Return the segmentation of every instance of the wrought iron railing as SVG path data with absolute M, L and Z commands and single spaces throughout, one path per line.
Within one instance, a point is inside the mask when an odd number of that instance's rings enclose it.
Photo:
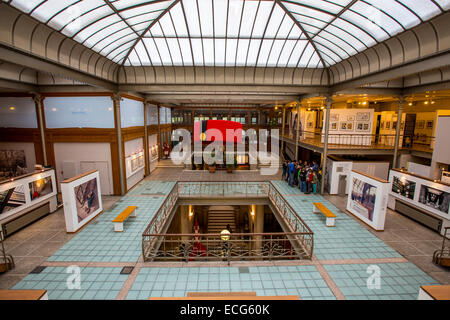
M 236 233 L 227 235 L 227 238 L 222 238 L 221 234 L 144 234 L 144 241 L 155 241 L 159 246 L 153 246 L 146 253 L 144 257 L 144 261 L 231 261 L 256 260 L 273 260 L 296 259 L 305 259 L 306 255 L 296 244 L 298 238 L 304 235 L 300 233 Z
M 201 197 L 242 198 L 268 197 L 289 227 L 290 232 L 278 233 L 267 233 L 257 234 L 253 233 L 232 234 L 228 243 L 232 249 L 225 259 L 253 259 L 257 258 L 272 259 L 276 257 L 294 259 L 294 258 L 311 259 L 313 252 L 313 232 L 286 201 L 271 182 L 241 182 L 237 183 L 229 182 L 177 182 L 170 192 L 167 198 L 158 210 L 148 226 L 142 234 L 142 250 L 144 261 L 151 261 L 163 257 L 167 260 L 173 260 L 185 258 L 179 251 L 184 247 L 183 252 L 189 252 L 189 260 L 194 259 L 219 260 L 223 258 L 222 254 L 218 248 L 224 243 L 219 234 L 203 234 L 199 235 L 189 234 L 164 234 L 164 228 L 171 222 L 167 220 L 175 209 L 178 198 L 197 198 Z M 201 257 L 196 257 L 194 248 L 202 247 L 197 242 L 201 243 L 206 249 L 206 256 L 202 253 Z M 285 250 L 287 242 L 282 241 L 288 241 L 293 252 L 289 253 Z M 236 187 L 238 191 L 232 192 L 231 186 Z M 207 242 L 206 246 L 203 241 Z
M 177 183 L 175 183 L 164 202 L 157 211 L 147 227 L 143 232 L 142 251 L 145 258 L 146 252 L 154 243 L 152 241 L 151 243 L 143 236 L 146 234 L 157 233 L 161 233 L 163 228 L 166 224 L 168 218 L 175 208 L 178 198 L 178 188 Z
M 289 227 L 291 232 L 299 233 L 302 235 L 297 238 L 306 253 L 307 253 L 308 259 L 311 259 L 313 253 L 314 239 L 312 230 L 308 226 L 301 218 L 284 198 L 272 183 L 268 183 L 268 196 L 271 202 L 275 207 L 275 208 L 282 217 Z

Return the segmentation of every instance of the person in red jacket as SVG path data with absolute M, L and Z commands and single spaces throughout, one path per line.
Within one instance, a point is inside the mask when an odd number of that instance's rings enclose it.
M 306 178 L 307 188 L 307 192 L 305 193 L 311 193 L 312 186 L 313 182 L 313 174 L 311 170 L 308 170 L 307 176 Z

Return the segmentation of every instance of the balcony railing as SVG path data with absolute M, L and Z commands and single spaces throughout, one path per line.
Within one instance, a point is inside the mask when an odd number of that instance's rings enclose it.
M 329 148 L 338 149 L 360 149 L 364 148 L 371 149 L 394 149 L 396 136 L 395 134 L 367 134 L 359 133 L 335 134 L 331 131 L 328 136 L 328 140 Z M 435 137 L 423 135 L 414 135 L 410 136 L 401 134 L 399 137 L 399 149 L 403 148 L 421 151 L 433 151 L 434 145 Z M 308 144 L 320 147 L 324 147 L 324 134 L 322 133 L 310 131 L 304 131 L 299 137 L 299 142 Z M 283 137 L 295 141 L 296 137 L 295 131 L 293 134 L 287 134 L 285 133 Z
M 189 261 L 200 260 L 234 260 L 257 259 L 269 260 L 276 259 L 311 259 L 313 252 L 313 232 L 286 201 L 271 182 L 241 182 L 237 183 L 229 182 L 177 182 L 170 192 L 167 198 L 158 210 L 148 226 L 142 234 L 142 250 L 144 261 L 167 260 Z M 239 233 L 231 234 L 228 240 L 222 239 L 220 234 L 165 234 L 164 231 L 170 222 L 168 220 L 174 212 L 179 197 L 186 198 L 212 197 L 229 198 L 245 198 L 264 197 L 270 200 L 289 227 L 290 232 L 276 233 Z
M 305 259 L 305 252 L 298 245 L 298 238 L 304 236 L 300 233 L 234 233 L 224 237 L 220 234 L 143 234 L 144 241 L 153 241 L 159 245 L 154 246 L 149 249 L 144 257 L 144 261 L 229 261 L 256 260 L 274 260 L 297 259 Z

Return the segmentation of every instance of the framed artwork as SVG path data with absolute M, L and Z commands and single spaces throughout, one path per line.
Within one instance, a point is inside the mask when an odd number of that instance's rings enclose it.
M 347 122 L 341 122 L 340 127 L 341 130 L 346 131 L 347 129 Z
M 356 115 L 356 120 L 359 121 L 369 121 L 370 119 L 370 112 L 358 112 Z
M 133 158 L 135 159 L 131 159 L 131 171 L 133 171 L 137 170 L 138 166 L 138 158 Z
M 397 126 L 397 121 L 393 121 L 392 124 L 392 129 L 396 130 Z
M 386 121 L 385 128 L 386 129 L 390 129 L 390 121 Z
M 335 113 L 333 114 L 331 114 L 330 117 L 330 121 L 339 121 L 339 114 Z
M 370 131 L 370 123 L 364 123 L 363 126 L 363 131 Z
M 336 127 L 338 127 L 338 123 L 336 122 L 332 122 L 330 128 L 330 130 L 335 131 L 339 128 Z
M 357 122 L 356 124 L 355 131 L 364 131 L 364 123 L 360 122 Z
M 26 165 L 25 150 L 0 150 L 0 180 L 18 176 L 23 175 L 27 173 Z
M 348 121 L 355 121 L 355 116 L 353 115 L 348 115 L 347 118 Z
M 351 206 L 361 215 L 368 220 L 373 221 L 373 217 L 376 200 L 376 187 L 364 181 L 359 180 L 358 178 L 354 177 L 353 179 L 351 193 Z
M 398 177 L 394 176 L 392 186 L 392 191 L 403 196 L 413 200 L 414 198 L 416 183 L 405 179 L 399 179 Z
M 51 176 L 43 178 L 29 183 L 30 195 L 31 200 L 33 200 L 41 197 L 51 193 L 53 192 L 52 181 Z
M 429 120 L 431 121 L 427 121 L 427 127 L 426 125 L 427 129 L 432 129 L 433 127 L 433 120 Z
M 74 188 L 76 204 L 77 211 L 78 223 L 85 219 L 94 212 L 99 209 L 99 201 L 97 183 L 97 178 L 94 178 Z
M 427 206 L 440 211 L 448 214 L 449 212 L 450 194 L 441 190 L 436 189 L 422 184 L 421 186 L 419 198 L 419 202 Z
M 143 167 L 144 165 L 144 157 L 142 154 L 138 159 L 138 165 L 139 167 Z
M 383 129 L 384 129 L 384 121 L 381 121 L 381 123 L 380 128 Z
M 353 122 L 347 122 L 347 131 L 353 131 Z
M 312 128 L 313 126 L 313 122 L 308 122 L 307 125 L 308 128 Z
M 425 121 L 423 120 L 418 120 L 416 124 L 418 130 L 419 129 L 424 129 L 425 125 Z

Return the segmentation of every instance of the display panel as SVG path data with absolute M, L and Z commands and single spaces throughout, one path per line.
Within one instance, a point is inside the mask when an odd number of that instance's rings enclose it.
M 427 206 L 440 211 L 448 214 L 449 208 L 450 194 L 448 193 L 422 184 L 420 192 L 419 201 Z
M 99 171 L 95 170 L 96 171 L 90 171 L 73 178 L 61 182 L 62 197 L 64 205 L 64 212 L 67 232 L 74 232 L 90 221 L 102 211 L 101 189 Z
M 377 188 L 374 186 L 366 182 L 364 182 L 354 177 L 352 182 L 351 201 L 351 207 L 364 217 L 373 222 L 373 217 L 375 204 L 376 200 L 376 194 Z
M 51 176 L 49 176 L 29 183 L 30 195 L 30 199 L 33 200 L 44 196 L 53 192 L 53 185 L 52 181 Z

